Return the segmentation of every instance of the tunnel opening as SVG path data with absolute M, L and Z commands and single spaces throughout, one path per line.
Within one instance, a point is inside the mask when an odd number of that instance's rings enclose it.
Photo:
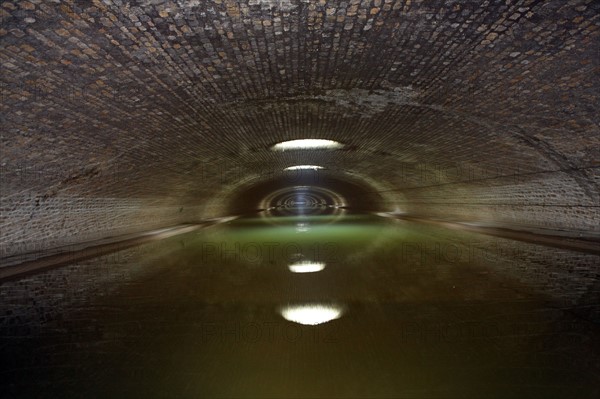
M 273 177 L 252 182 L 232 193 L 226 208 L 228 214 L 246 214 L 259 211 L 269 216 L 334 214 L 344 209 L 353 209 L 358 212 L 370 212 L 387 208 L 384 198 L 377 190 L 366 182 L 350 175 L 323 168 L 322 169 L 310 168 L 288 169 L 278 173 Z

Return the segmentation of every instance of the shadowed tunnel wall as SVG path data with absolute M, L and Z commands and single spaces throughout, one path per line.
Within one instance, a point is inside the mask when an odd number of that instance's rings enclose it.
M 321 165 L 340 181 L 360 182 L 377 200 L 361 207 L 432 217 L 520 227 L 566 230 L 588 235 L 598 233 L 599 160 L 600 137 L 598 123 L 599 2 L 585 0 L 455 1 L 376 0 L 320 1 L 295 0 L 131 1 L 30 1 L 4 1 L 1 6 L 2 73 L 1 256 L 9 256 L 78 242 L 226 215 L 234 198 L 253 184 L 261 184 L 286 167 L 301 164 Z M 343 150 L 273 152 L 268 148 L 276 142 L 300 138 L 326 138 L 347 144 Z

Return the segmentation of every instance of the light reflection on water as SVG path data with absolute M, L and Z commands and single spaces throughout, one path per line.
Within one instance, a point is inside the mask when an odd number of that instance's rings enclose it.
M 339 305 L 329 304 L 302 304 L 300 305 L 290 305 L 282 307 L 280 310 L 281 315 L 287 320 L 293 322 L 304 325 L 311 325 L 313 326 L 326 323 L 339 318 L 344 314 L 344 307 Z
M 296 227 L 296 231 L 299 232 L 305 232 L 309 231 L 310 228 L 308 223 L 297 223 Z
M 304 261 L 300 261 L 289 265 L 288 267 L 291 272 L 296 273 L 312 273 L 322 271 L 325 267 L 325 263 L 323 262 Z
M 571 397 L 595 399 L 600 392 L 598 374 L 600 342 L 597 324 L 590 323 L 597 286 L 598 257 L 491 237 L 361 215 L 281 217 L 272 223 L 266 218 L 246 218 L 66 267 L 0 286 L 0 315 L 6 319 L 0 344 L 0 388 L 10 385 L 15 397 L 343 397 L 470 398 Z M 309 230 L 298 235 L 297 223 L 306 223 Z M 562 300 L 567 312 L 549 300 Z

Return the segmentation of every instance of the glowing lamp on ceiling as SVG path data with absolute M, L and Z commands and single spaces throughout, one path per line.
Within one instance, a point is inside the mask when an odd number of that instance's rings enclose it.
M 323 139 L 299 139 L 295 140 L 291 140 L 278 143 L 274 145 L 271 149 L 275 151 L 300 150 L 310 150 L 333 149 L 338 149 L 343 147 L 343 144 L 336 141 Z
M 295 166 L 286 167 L 284 170 L 286 171 L 301 170 L 318 170 L 323 169 L 323 167 L 315 165 L 297 165 Z

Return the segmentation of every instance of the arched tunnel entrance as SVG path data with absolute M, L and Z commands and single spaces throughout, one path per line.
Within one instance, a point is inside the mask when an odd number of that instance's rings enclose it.
M 600 2 L 591 0 L 130 0 L 4 0 L 0 5 L 2 135 L 0 139 L 0 398 L 472 398 L 600 398 L 600 143 L 599 94 Z
M 383 198 L 376 189 L 367 183 L 347 174 L 334 171 L 315 169 L 300 169 L 294 170 L 282 171 L 267 179 L 262 179 L 239 189 L 236 193 L 232 194 L 227 207 L 227 214 L 241 214 L 259 211 L 271 216 L 284 215 L 321 214 L 333 214 L 336 209 L 351 208 L 357 211 L 370 212 L 380 210 L 384 207 Z

